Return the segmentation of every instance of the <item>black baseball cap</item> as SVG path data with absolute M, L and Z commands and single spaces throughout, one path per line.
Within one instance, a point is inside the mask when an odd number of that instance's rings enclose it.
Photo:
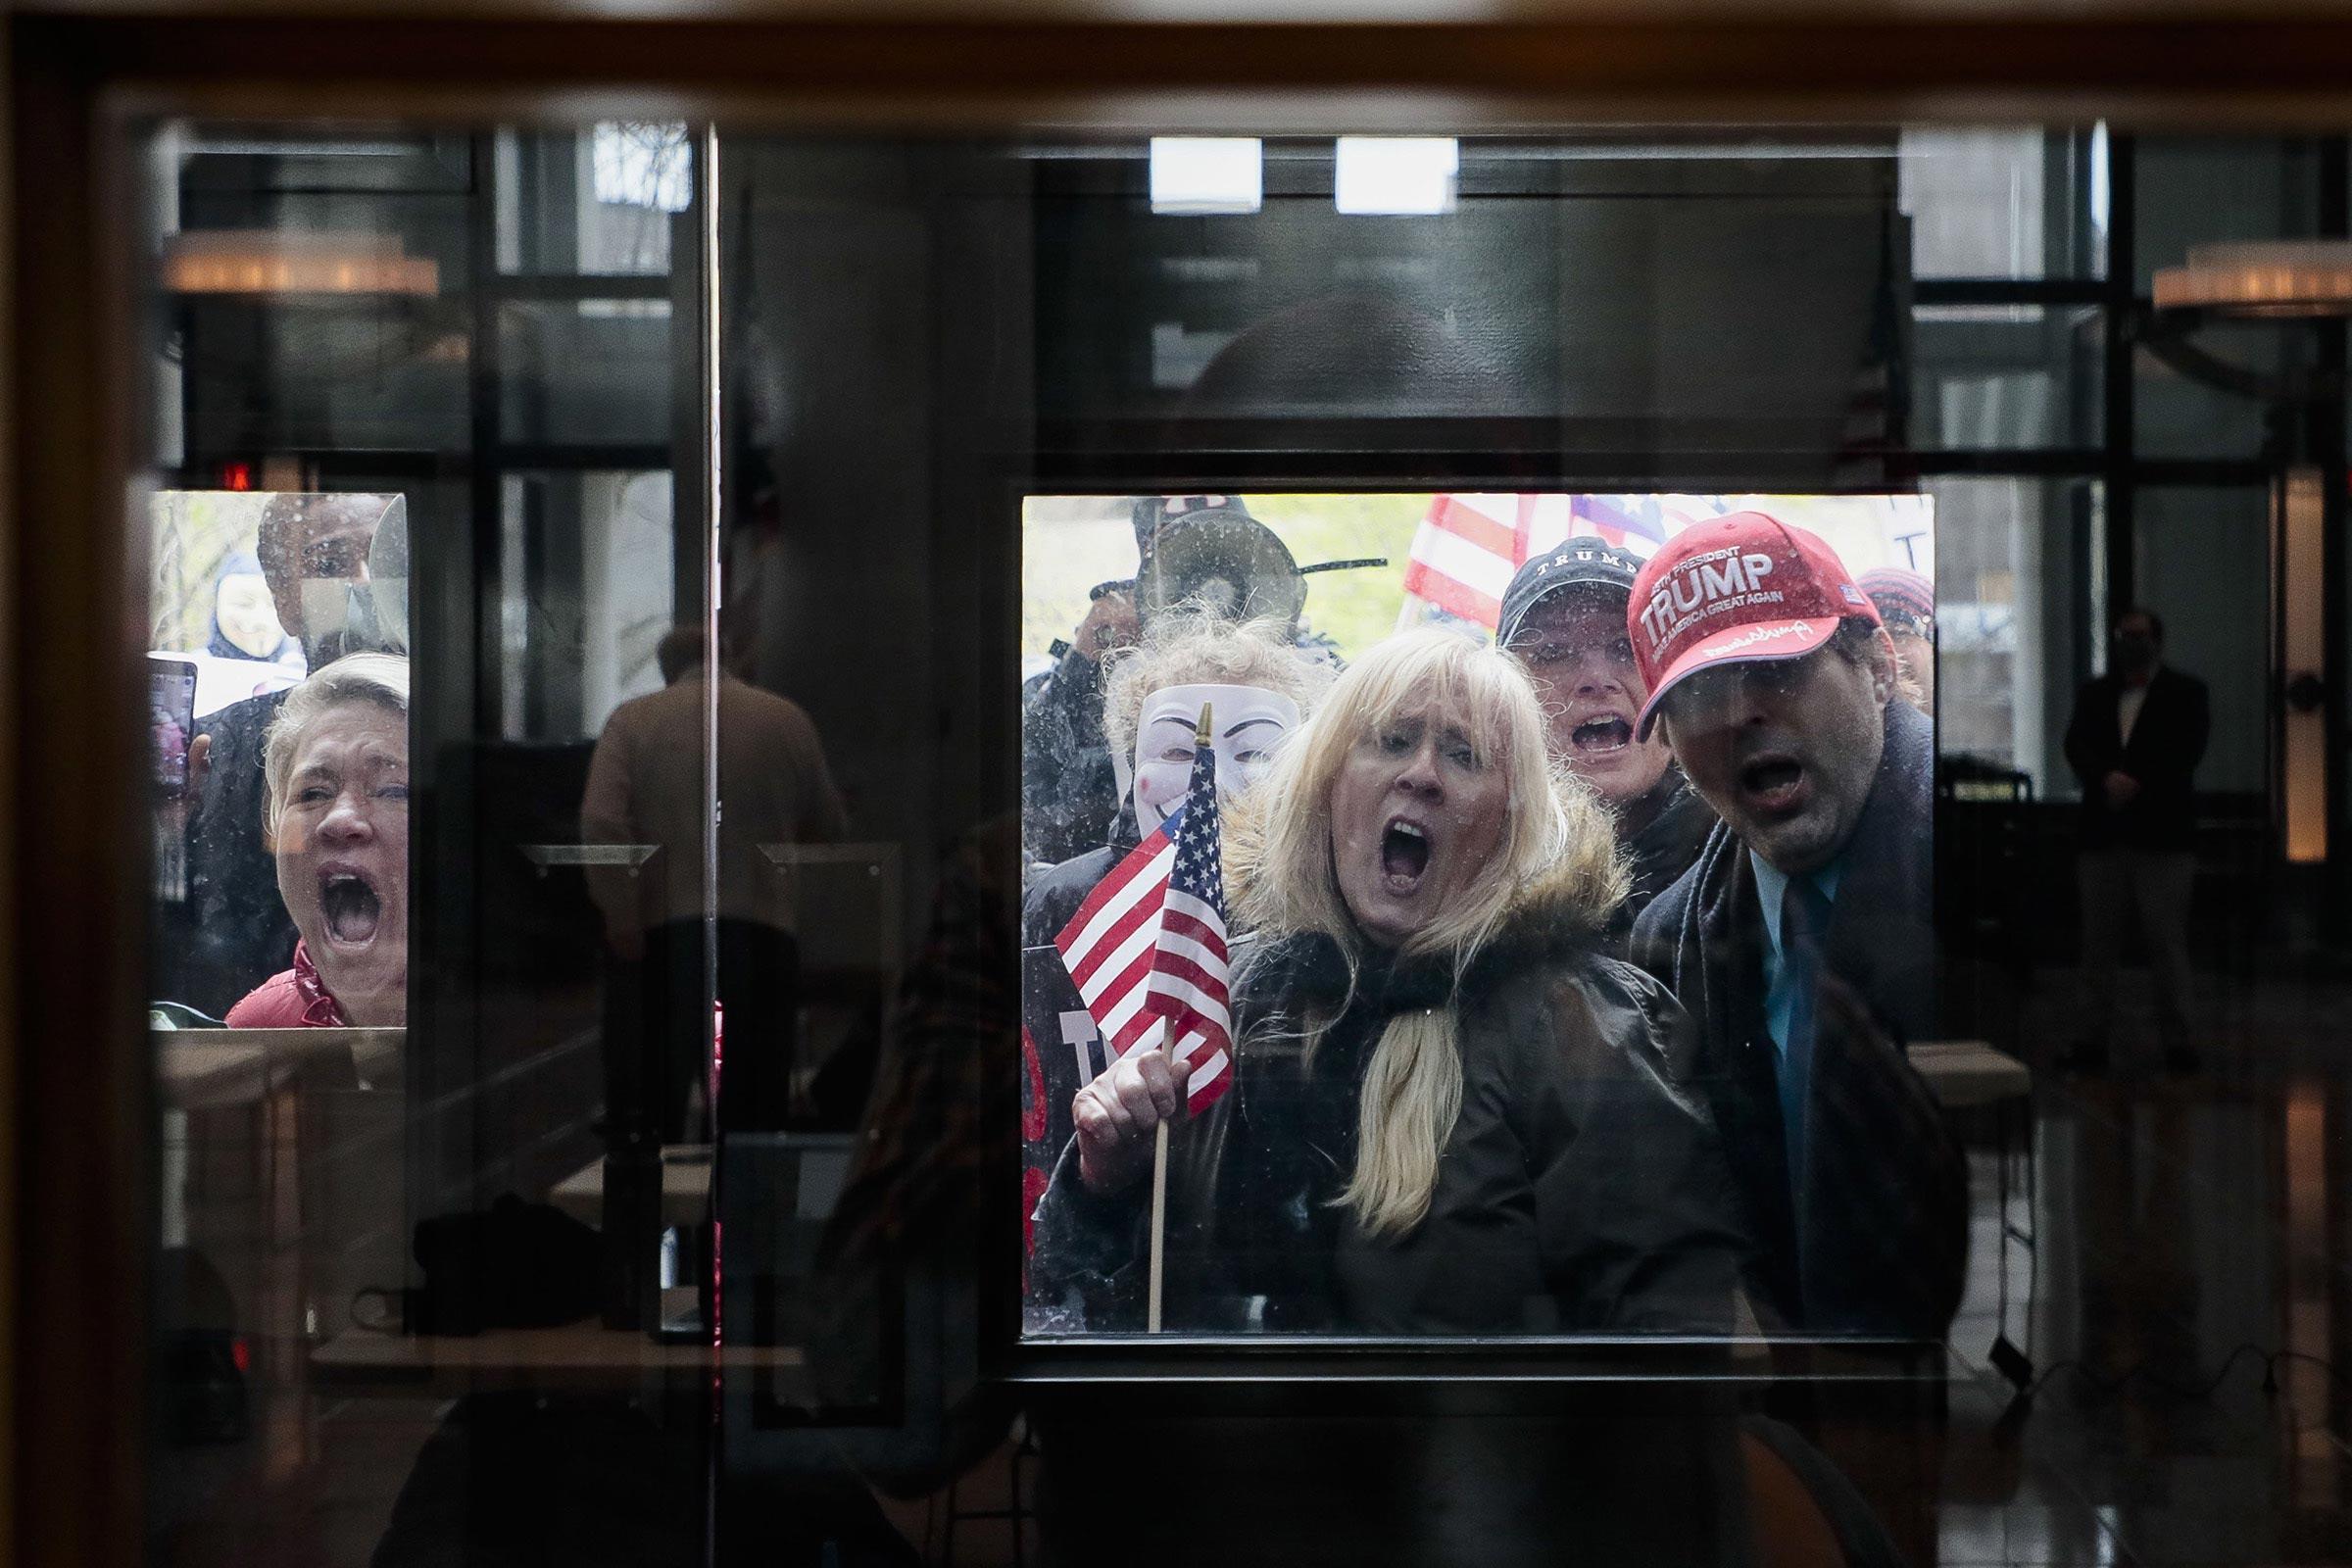
M 1642 563 L 1641 558 L 1594 537 L 1576 537 L 1525 563 L 1514 574 L 1503 595 L 1496 644 L 1509 645 L 1525 618 L 1543 600 L 1558 590 L 1578 586 L 1601 586 L 1629 596 Z

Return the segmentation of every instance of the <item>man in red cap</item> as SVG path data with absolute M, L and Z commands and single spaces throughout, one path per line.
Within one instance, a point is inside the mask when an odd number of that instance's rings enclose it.
M 1649 692 L 1636 727 L 1660 725 L 1690 784 L 1721 818 L 1692 867 L 1644 910 L 1634 931 L 1634 959 L 1674 989 L 1699 1027 L 1695 1079 L 1710 1099 L 1758 1247 L 1750 1289 L 1767 1328 L 1940 1340 L 1957 1305 L 1967 1246 L 1967 1174 L 1930 1088 L 1905 1059 L 1903 1044 L 1935 1034 L 1935 952 L 1932 919 L 1933 734 L 1928 720 L 1897 696 L 1897 662 L 1876 610 L 1834 552 L 1818 537 L 1752 511 L 1709 520 L 1681 532 L 1645 564 L 1628 603 L 1628 629 Z

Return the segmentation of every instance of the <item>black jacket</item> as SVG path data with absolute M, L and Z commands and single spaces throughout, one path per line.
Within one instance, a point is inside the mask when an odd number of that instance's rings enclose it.
M 274 858 L 263 839 L 263 809 L 267 794 L 263 763 L 265 736 L 292 688 L 230 704 L 198 724 L 198 731 L 211 737 L 206 778 L 186 831 L 190 919 L 168 980 L 171 1000 L 185 1003 L 218 1017 L 264 981 L 287 968 L 298 935 L 279 892 Z
M 1103 694 L 1101 663 L 1072 651 L 1024 695 L 1022 713 L 1022 846 L 1029 860 L 1056 863 L 1102 846 L 1111 836 L 1121 803 L 1113 764 L 1103 733 Z
M 1679 767 L 1670 767 L 1651 793 L 1661 798 L 1653 814 L 1644 826 L 1623 839 L 1632 876 L 1627 898 L 1610 918 L 1609 929 L 1615 950 L 1624 951 L 1636 919 L 1659 894 L 1676 882 L 1697 858 L 1718 819 L 1711 808 L 1690 788 Z
M 1048 867 L 1029 882 L 1022 897 L 1021 938 L 1024 948 L 1051 945 L 1102 879 L 1137 846 L 1139 839 L 1131 812 L 1123 806 L 1113 823 L 1109 843 Z
M 1740 1250 L 1723 1159 L 1703 1107 L 1670 1087 L 1669 1053 L 1688 1048 L 1686 1020 L 1670 996 L 1642 974 L 1594 951 L 1591 933 L 1530 915 L 1488 949 L 1459 984 L 1462 1109 L 1443 1152 L 1429 1215 L 1402 1241 L 1373 1238 L 1336 1200 L 1353 1171 L 1360 1085 L 1376 1041 L 1395 1011 L 1446 1004 L 1455 991 L 1449 964 L 1365 965 L 1350 1000 L 1309 1054 L 1300 1051 L 1300 1019 L 1333 1011 L 1348 992 L 1336 945 L 1318 936 L 1241 944 L 1235 978 L 1239 1047 L 1235 1088 L 1171 1137 L 1164 1323 L 1170 1330 L 1450 1334 L 1568 1332 L 1720 1332 L 1731 1326 Z M 1068 1149 L 1037 1212 L 1035 1268 L 1089 1303 L 1089 1329 L 1142 1328 L 1149 1181 L 1104 1200 L 1085 1191 Z
M 2082 788 L 2081 834 L 2084 847 L 2130 846 L 2156 849 L 2186 849 L 2192 846 L 2195 815 L 2192 776 L 2206 750 L 2210 727 L 2208 691 L 2203 681 L 2161 665 L 2153 673 L 2129 745 L 2122 742 L 2118 707 L 2125 683 L 2113 672 L 2084 684 L 2078 696 L 2065 740 L 2066 756 Z M 2101 785 L 2106 775 L 2118 769 L 2137 779 L 2140 791 L 2124 807 L 2111 806 Z
M 1847 849 L 1826 942 L 1818 1000 L 1802 1212 L 1792 1194 L 1777 1084 L 1777 1053 L 1765 1023 L 1764 928 L 1753 869 L 1745 846 L 1721 824 L 1689 873 L 1653 903 L 1635 926 L 1634 959 L 1676 992 L 1696 1021 L 1699 1047 L 1693 1080 L 1713 1108 L 1757 1249 L 1750 1284 L 1766 1328 L 1940 1340 L 1957 1305 L 1967 1258 L 1967 1170 L 1932 1091 L 1902 1054 L 1905 1043 L 1935 1037 L 1936 957 L 1933 926 L 1932 729 L 1907 703 L 1886 708 L 1886 749 L 1879 774 Z

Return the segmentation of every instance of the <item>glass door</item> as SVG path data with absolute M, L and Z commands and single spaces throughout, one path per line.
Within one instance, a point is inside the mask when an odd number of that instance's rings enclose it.
M 2163 1561 L 2177 1539 L 2284 1560 L 2341 1524 L 2345 1106 L 2334 996 L 2343 790 L 2306 747 L 2296 796 L 2340 829 L 2284 849 L 2274 733 L 2343 736 L 2325 653 L 2341 639 L 2334 488 L 2305 486 L 2295 551 L 2270 535 L 2274 429 L 2341 481 L 2342 319 L 2227 323 L 2293 383 L 2285 415 L 2149 355 L 2152 273 L 2189 241 L 2344 237 L 2343 142 L 2185 135 L 2147 145 L 2099 125 L 1623 126 L 1403 135 L 1076 124 L 936 133 L 719 128 L 646 117 L 482 124 L 184 118 L 136 125 L 133 507 L 149 705 L 147 1051 L 156 1089 L 151 1539 L 166 1563 L 1209 1561 L 1282 1550 L 1345 1560 L 1774 1561 L 1833 1543 L 1847 1561 Z M 2291 597 L 2319 668 L 2291 699 L 2264 629 Z M 2211 1474 L 2245 1507 L 2186 1504 Z

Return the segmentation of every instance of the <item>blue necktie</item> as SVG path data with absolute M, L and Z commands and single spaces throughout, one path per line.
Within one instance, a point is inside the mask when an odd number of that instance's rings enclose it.
M 1792 1194 L 1802 1197 L 1808 1130 L 1807 1109 L 1815 1041 L 1816 1005 L 1822 948 L 1831 914 L 1831 902 L 1809 875 L 1789 877 L 1783 893 L 1780 927 L 1782 960 L 1789 997 L 1788 1033 L 1780 1064 L 1779 1086 Z

